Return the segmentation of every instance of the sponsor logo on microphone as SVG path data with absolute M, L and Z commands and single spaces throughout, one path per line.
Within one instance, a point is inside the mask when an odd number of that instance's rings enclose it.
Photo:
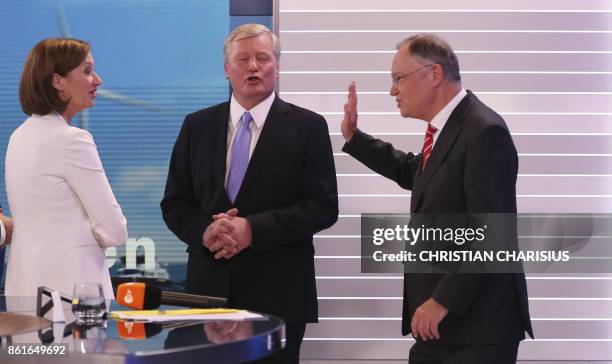
M 128 335 L 131 335 L 132 333 L 133 325 L 135 325 L 131 322 L 124 321 L 123 324 L 125 328 L 127 331 Z
M 124 297 L 124 301 L 129 304 L 133 302 L 133 298 L 131 289 L 127 289 L 126 295 Z

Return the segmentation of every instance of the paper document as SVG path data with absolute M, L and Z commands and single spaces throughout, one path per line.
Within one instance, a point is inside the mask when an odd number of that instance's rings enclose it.
M 154 322 L 183 321 L 190 320 L 210 320 L 214 321 L 221 320 L 242 320 L 263 318 L 261 315 L 244 310 L 232 309 L 217 308 L 213 309 L 188 309 L 166 310 L 142 310 L 120 311 L 111 311 L 111 317 L 116 319 L 131 320 Z

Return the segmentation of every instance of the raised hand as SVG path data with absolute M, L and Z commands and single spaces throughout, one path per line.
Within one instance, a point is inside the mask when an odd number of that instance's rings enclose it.
M 357 111 L 357 102 L 356 85 L 354 81 L 348 86 L 348 97 L 347 102 L 344 106 L 344 117 L 342 121 L 341 127 L 341 131 L 344 138 L 347 142 L 351 139 L 357 129 L 357 120 L 358 116 Z

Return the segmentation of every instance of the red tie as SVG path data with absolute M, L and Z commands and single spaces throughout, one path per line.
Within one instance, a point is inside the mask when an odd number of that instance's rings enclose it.
M 432 148 L 434 139 L 434 135 L 437 131 L 437 128 L 436 128 L 430 124 L 428 124 L 428 126 L 425 137 L 424 142 L 422 153 L 421 165 L 422 169 L 424 169 L 427 162 L 431 153 Z

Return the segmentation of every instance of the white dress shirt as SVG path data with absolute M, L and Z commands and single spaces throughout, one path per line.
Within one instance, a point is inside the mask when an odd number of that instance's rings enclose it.
M 0 219 L 0 245 L 1 247 L 4 243 L 6 238 L 6 231 L 2 221 Z
M 443 129 L 451 114 L 457 106 L 463 99 L 467 94 L 466 89 L 462 88 L 453 99 L 451 99 L 447 105 L 433 117 L 430 123 L 433 126 L 438 130 L 434 135 L 433 138 L 432 150 L 442 129 Z
M 237 134 L 235 132 L 239 126 L 243 114 L 248 111 L 254 121 L 250 124 L 251 134 L 251 140 L 249 152 L 249 162 L 252 155 L 275 97 L 275 93 L 273 91 L 267 98 L 250 110 L 246 110 L 232 95 L 230 103 L 230 118 L 228 121 L 227 148 L 225 183 L 225 187 L 227 188 L 228 179 L 232 154 L 232 147 Z

